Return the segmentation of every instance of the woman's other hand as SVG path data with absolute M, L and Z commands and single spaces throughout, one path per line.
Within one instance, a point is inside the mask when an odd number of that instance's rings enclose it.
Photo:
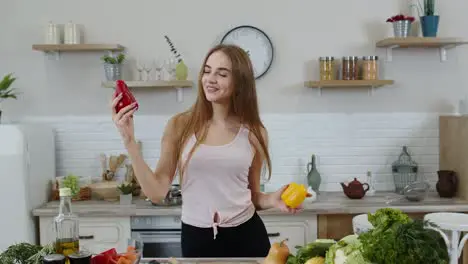
M 303 210 L 302 203 L 299 207 L 295 208 L 289 208 L 281 198 L 282 193 L 287 189 L 289 185 L 285 185 L 275 192 L 271 194 L 272 203 L 274 208 L 277 208 L 284 212 L 290 213 L 294 214 L 295 213 Z M 311 193 L 307 193 L 306 197 L 311 197 Z
M 123 108 L 117 113 L 116 110 L 116 106 L 122 98 L 122 94 L 113 97 L 111 103 L 112 115 L 112 119 L 114 123 L 118 129 L 125 145 L 135 139 L 134 134 L 134 128 L 133 115 L 136 110 L 135 103 L 129 105 Z

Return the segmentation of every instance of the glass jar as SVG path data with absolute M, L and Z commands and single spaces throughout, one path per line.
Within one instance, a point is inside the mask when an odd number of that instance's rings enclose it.
M 43 264 L 65 264 L 66 262 L 66 257 L 60 254 L 51 254 L 43 257 Z
M 366 56 L 362 58 L 362 79 L 365 80 L 376 80 L 379 78 L 378 75 L 379 71 L 378 64 L 378 57 L 376 56 Z
M 335 62 L 334 57 L 327 56 L 325 57 L 321 57 L 319 58 L 320 76 L 320 80 L 334 80 L 335 78 Z
M 79 224 L 77 215 L 73 214 L 72 209 L 71 202 L 72 194 L 70 188 L 61 188 L 59 191 L 60 199 L 59 214 L 55 217 L 54 222 L 56 234 L 56 240 L 55 245 L 56 249 L 56 253 L 61 254 L 67 257 L 69 255 L 75 253 L 79 251 Z
M 345 80 L 357 80 L 359 79 L 359 75 L 358 58 L 357 56 L 346 56 L 342 58 L 342 79 Z
M 76 253 L 71 254 L 68 256 L 69 262 L 69 264 L 90 264 L 91 262 L 91 254 L 86 252 L 78 252 Z

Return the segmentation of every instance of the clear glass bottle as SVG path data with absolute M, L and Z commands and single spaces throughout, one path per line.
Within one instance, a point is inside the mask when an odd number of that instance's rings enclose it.
M 70 188 L 61 188 L 59 191 L 60 197 L 60 201 L 59 214 L 55 217 L 54 221 L 56 234 L 56 241 L 55 245 L 56 253 L 61 254 L 67 256 L 71 254 L 79 252 L 79 220 L 77 215 L 73 214 L 72 210 L 71 201 L 72 194 Z

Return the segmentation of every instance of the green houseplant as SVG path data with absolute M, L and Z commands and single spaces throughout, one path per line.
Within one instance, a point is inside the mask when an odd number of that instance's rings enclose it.
M 439 24 L 439 15 L 435 15 L 435 0 L 423 0 L 423 5 L 418 1 L 418 13 L 420 14 L 420 18 L 422 33 L 424 37 L 436 37 L 437 35 Z
M 134 192 L 135 187 L 133 183 L 131 182 L 123 182 L 117 186 L 121 194 L 120 195 L 120 204 L 126 205 L 130 205 L 132 202 L 133 190 Z
M 17 96 L 16 89 L 11 87 L 14 82 L 16 81 L 16 77 L 14 77 L 12 73 L 10 73 L 3 77 L 3 78 L 1 82 L 0 83 L 0 124 L 1 122 L 1 114 L 2 116 L 1 104 L 4 100 L 9 99 L 17 99 Z
M 174 45 L 170 39 L 166 34 L 164 37 L 170 48 L 170 50 L 174 55 L 178 62 L 175 69 L 175 76 L 177 80 L 187 80 L 188 74 L 188 68 L 184 62 L 181 55 L 180 54 L 177 50 Z
M 122 79 L 122 65 L 125 60 L 125 54 L 121 53 L 115 56 L 113 55 L 105 55 L 101 57 L 101 59 L 104 63 L 104 68 L 107 81 L 115 81 L 121 79 Z

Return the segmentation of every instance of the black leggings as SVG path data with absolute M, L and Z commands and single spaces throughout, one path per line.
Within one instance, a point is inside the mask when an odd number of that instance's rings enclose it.
M 255 213 L 251 219 L 241 225 L 234 227 L 218 227 L 218 233 L 215 240 L 213 234 L 213 228 L 201 228 L 182 223 L 182 233 L 181 237 L 182 255 L 186 258 L 203 258 L 226 257 L 236 258 L 247 257 L 266 257 L 270 248 L 270 243 L 265 226 L 261 218 Z

